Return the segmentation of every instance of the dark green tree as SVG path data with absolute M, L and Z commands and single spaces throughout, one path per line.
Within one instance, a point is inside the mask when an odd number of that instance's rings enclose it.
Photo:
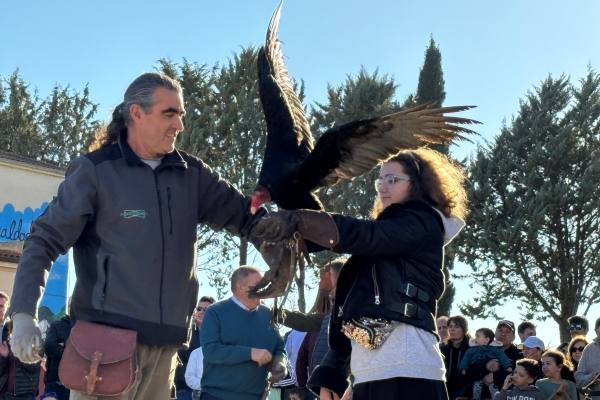
M 45 100 L 41 104 L 37 121 L 44 144 L 39 155 L 42 160 L 51 162 L 64 167 L 73 159 L 87 152 L 89 146 L 100 126 L 100 122 L 93 119 L 98 107 L 90 99 L 87 85 L 81 94 L 66 87 L 55 86 L 50 96 Z
M 549 77 L 522 100 L 518 114 L 509 125 L 505 125 L 492 143 L 478 150 L 470 166 L 470 212 L 459 255 L 471 268 L 470 276 L 480 289 L 472 301 L 460 306 L 462 312 L 470 316 L 496 316 L 494 308 L 509 299 L 519 301 L 521 311 L 526 317 L 553 318 L 559 326 L 562 341 L 568 340 L 567 318 L 577 313 L 586 314 L 591 305 L 600 302 L 600 117 L 600 77 L 592 68 L 576 87 L 564 76 L 557 78 Z
M 0 149 L 29 157 L 36 160 L 48 162 L 65 167 L 69 161 L 85 152 L 101 122 L 94 119 L 98 106 L 91 101 L 88 87 L 84 88 L 83 92 L 79 93 L 67 87 L 55 86 L 52 92 L 46 99 L 40 100 L 36 92 L 32 94 L 28 86 L 16 71 L 5 82 L 5 86 L 0 79 Z
M 31 94 L 28 86 L 19 75 L 17 70 L 7 80 L 0 79 L 0 91 L 2 94 L 0 97 L 0 149 L 4 151 L 11 152 L 32 158 L 37 160 L 43 144 L 42 140 L 36 120 L 39 108 L 39 101 L 36 94 Z

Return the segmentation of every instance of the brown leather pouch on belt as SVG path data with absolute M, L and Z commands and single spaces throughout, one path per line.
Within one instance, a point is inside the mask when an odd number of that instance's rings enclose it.
M 63 385 L 70 389 L 97 396 L 117 396 L 127 391 L 135 381 L 136 364 L 135 353 L 137 332 L 79 320 L 75 324 L 70 333 L 59 367 L 59 378 Z

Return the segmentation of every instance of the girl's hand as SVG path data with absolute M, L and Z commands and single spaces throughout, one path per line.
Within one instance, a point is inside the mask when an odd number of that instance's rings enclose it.
M 323 387 L 320 388 L 320 392 L 319 399 L 322 400 L 340 400 L 340 397 L 334 392 L 327 388 Z

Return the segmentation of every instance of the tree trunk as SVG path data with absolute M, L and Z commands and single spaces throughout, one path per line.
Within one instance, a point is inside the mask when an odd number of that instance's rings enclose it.
M 240 266 L 243 265 L 247 265 L 247 261 L 248 243 L 247 239 L 240 238 L 239 254 L 239 258 Z

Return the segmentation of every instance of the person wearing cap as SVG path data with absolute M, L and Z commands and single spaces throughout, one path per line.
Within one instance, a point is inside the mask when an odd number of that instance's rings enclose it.
M 470 366 L 466 372 L 465 377 L 468 382 L 475 382 L 481 379 L 487 386 L 483 388 L 482 394 L 482 398 L 489 396 L 491 397 L 489 392 L 497 392 L 499 388 L 503 386 L 505 379 L 508 374 L 505 370 L 501 368 L 498 360 L 489 360 L 489 361 Z M 511 360 L 511 366 L 514 371 L 516 360 L 523 358 L 523 355 L 513 342 L 515 338 L 515 324 L 509 320 L 502 320 L 498 322 L 495 333 L 495 339 L 502 344 L 502 348 L 507 357 Z
M 522 352 L 524 358 L 533 359 L 537 361 L 540 361 L 542 355 L 545 349 L 544 342 L 539 338 L 535 336 L 530 336 L 521 344 L 523 345 Z
M 522 353 L 524 358 L 535 360 L 539 363 L 542 355 L 545 350 L 545 345 L 543 341 L 539 338 L 535 336 L 528 336 L 522 344 Z M 540 363 L 537 374 L 535 377 L 535 381 L 544 377 L 541 367 Z

